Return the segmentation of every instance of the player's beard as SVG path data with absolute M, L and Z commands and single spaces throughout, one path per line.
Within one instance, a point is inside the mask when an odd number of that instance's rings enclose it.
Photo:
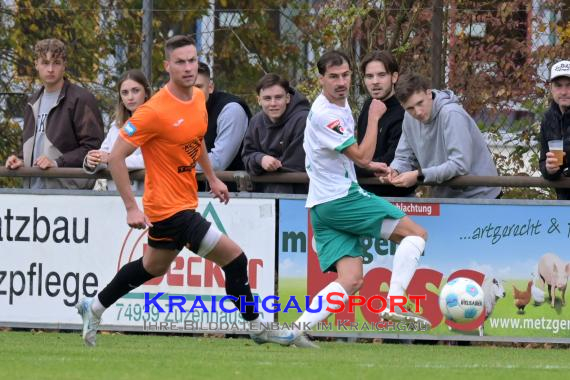
M 173 80 L 174 82 L 179 88 L 188 89 L 192 88 L 195 85 L 196 81 L 196 76 L 194 76 L 192 81 L 185 81 L 182 77 L 177 79 Z

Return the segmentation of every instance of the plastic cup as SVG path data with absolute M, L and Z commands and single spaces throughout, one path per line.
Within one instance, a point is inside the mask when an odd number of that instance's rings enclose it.
M 553 153 L 554 153 L 559 165 L 562 165 L 563 163 L 564 156 L 563 151 L 563 141 L 561 140 L 550 140 L 548 141 L 549 151 Z

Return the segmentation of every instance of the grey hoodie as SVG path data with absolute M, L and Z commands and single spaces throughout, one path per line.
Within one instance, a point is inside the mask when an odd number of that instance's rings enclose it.
M 467 175 L 482 176 L 497 176 L 497 171 L 490 152 L 478 127 L 474 121 L 459 103 L 458 99 L 451 90 L 440 91 L 433 90 L 434 97 L 432 113 L 427 123 L 420 122 L 406 112 L 404 118 L 401 137 L 391 167 L 401 173 L 421 168 L 427 182 L 441 183 L 457 176 Z M 472 187 L 456 188 L 440 186 L 435 186 L 432 193 L 434 197 L 443 198 L 496 198 L 502 189 L 495 187 Z
M 311 105 L 303 94 L 291 88 L 291 99 L 284 114 L 277 122 L 273 123 L 262 110 L 252 117 L 244 139 L 244 144 L 242 152 L 242 157 L 247 173 L 254 175 L 261 175 L 266 173 L 261 164 L 263 156 L 268 155 L 275 157 L 281 161 L 283 167 L 276 172 L 305 172 L 305 153 L 303 149 L 303 140 L 306 121 Z M 308 190 L 307 184 L 275 184 L 265 184 L 257 189 L 266 192 L 298 194 L 306 194 Z

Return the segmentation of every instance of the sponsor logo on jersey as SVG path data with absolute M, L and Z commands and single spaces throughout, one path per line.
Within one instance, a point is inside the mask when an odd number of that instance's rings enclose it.
M 125 133 L 129 136 L 133 136 L 136 131 L 136 127 L 129 121 L 127 121 L 127 122 L 123 128 Z
M 337 133 L 342 135 L 344 133 L 344 129 L 341 125 L 341 121 L 337 119 L 328 124 L 327 123 L 327 128 L 331 129 L 332 130 Z

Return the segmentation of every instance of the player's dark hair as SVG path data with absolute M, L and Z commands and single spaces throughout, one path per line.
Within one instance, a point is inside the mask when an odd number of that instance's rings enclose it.
M 196 44 L 193 38 L 189 36 L 185 35 L 178 35 L 172 37 L 166 41 L 165 48 L 165 56 L 168 61 L 169 58 L 172 51 L 178 48 L 191 45 L 196 47 Z
M 320 75 L 324 75 L 327 69 L 332 66 L 340 66 L 346 63 L 349 65 L 349 69 L 351 69 L 351 65 L 350 60 L 344 52 L 336 50 L 331 50 L 322 55 L 318 61 L 317 64 L 318 71 Z

